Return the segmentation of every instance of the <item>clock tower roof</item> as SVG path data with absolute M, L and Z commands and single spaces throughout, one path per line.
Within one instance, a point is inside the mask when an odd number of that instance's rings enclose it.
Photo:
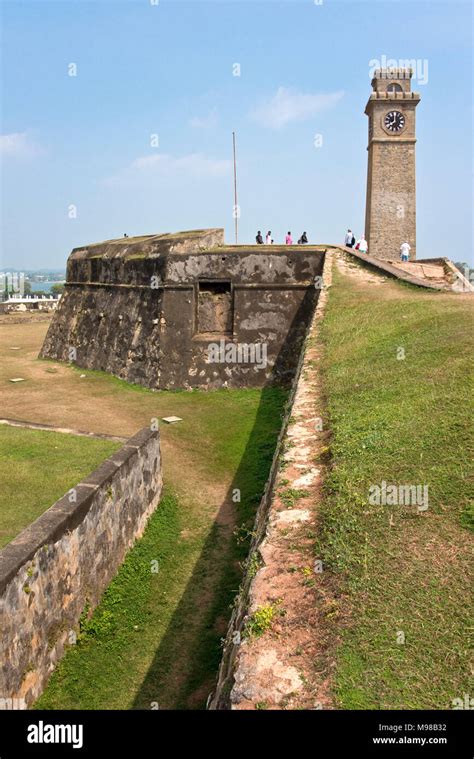
M 379 81 L 392 82 L 407 82 L 409 88 L 410 86 L 410 81 L 413 75 L 413 69 L 409 68 L 381 68 L 375 70 L 371 82 L 373 89 L 377 88 Z
M 421 98 L 419 94 L 411 91 L 411 79 L 414 71 L 410 68 L 381 68 L 375 70 L 371 81 L 372 91 L 366 106 L 365 112 L 368 116 L 374 105 L 387 103 L 389 106 L 401 101 L 406 105 L 410 103 L 416 107 Z

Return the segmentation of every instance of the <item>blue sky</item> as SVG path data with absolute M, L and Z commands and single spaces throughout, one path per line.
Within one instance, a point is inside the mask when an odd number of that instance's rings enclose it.
M 418 60 L 420 77 L 412 85 L 423 96 L 417 111 L 417 162 L 418 258 L 443 255 L 473 262 L 472 187 L 472 47 L 470 3 L 326 0 L 319 6 L 313 0 L 208 2 L 95 0 L 3 1 L 2 79 L 3 101 L 0 147 L 2 162 L 2 222 L 0 267 L 23 268 L 63 267 L 72 247 L 116 237 L 223 225 L 227 242 L 233 242 L 232 130 L 237 133 L 240 242 L 253 242 L 256 231 L 271 229 L 277 242 L 290 228 L 296 237 L 305 229 L 313 242 L 340 242 L 346 226 L 363 233 L 367 158 L 367 118 L 363 111 L 370 92 L 370 60 Z M 69 76 L 70 64 L 77 66 L 76 76 Z M 322 135 L 322 144 L 315 146 L 315 135 Z

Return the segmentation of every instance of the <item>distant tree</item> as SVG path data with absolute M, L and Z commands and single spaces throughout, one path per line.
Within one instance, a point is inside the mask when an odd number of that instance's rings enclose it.
M 26 295 L 30 295 L 32 291 L 31 286 L 31 284 L 29 280 L 25 280 L 24 283 L 24 294 Z
M 52 295 L 56 296 L 65 292 L 65 284 L 63 283 L 56 283 L 51 286 L 50 291 Z

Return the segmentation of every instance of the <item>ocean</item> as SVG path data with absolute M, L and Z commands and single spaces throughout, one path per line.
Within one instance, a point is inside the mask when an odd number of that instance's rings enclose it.
M 40 282 L 31 282 L 31 289 L 33 293 L 40 291 L 46 292 L 50 292 L 51 286 L 55 284 L 60 284 L 60 282 L 54 281 L 44 281 Z

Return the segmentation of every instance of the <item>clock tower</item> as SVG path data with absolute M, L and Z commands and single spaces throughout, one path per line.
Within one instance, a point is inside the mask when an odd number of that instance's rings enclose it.
M 373 91 L 368 100 L 365 111 L 369 120 L 368 147 L 368 164 L 365 233 L 368 243 L 368 254 L 381 259 L 398 260 L 401 242 L 408 242 L 411 247 L 410 260 L 416 259 L 415 135 L 415 110 L 420 100 L 419 94 L 411 91 L 412 69 L 380 69 L 375 71 L 371 84 Z

